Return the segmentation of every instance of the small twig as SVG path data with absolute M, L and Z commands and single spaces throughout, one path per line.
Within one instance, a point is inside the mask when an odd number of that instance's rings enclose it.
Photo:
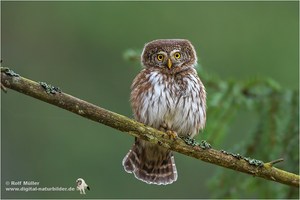
M 285 160 L 283 158 L 279 158 L 279 159 L 274 160 L 267 163 L 265 164 L 272 166 L 280 162 L 283 162 Z

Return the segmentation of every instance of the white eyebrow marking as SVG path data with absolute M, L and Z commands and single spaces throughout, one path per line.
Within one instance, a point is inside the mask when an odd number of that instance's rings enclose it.
M 163 51 L 160 51 L 156 54 L 164 54 L 162 55 L 167 56 L 167 53 Z
M 174 53 L 182 51 L 179 49 L 175 49 L 170 52 L 170 56 L 172 56 Z

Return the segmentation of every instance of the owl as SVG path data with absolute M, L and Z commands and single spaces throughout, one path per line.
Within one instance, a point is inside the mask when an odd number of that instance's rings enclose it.
M 197 58 L 195 50 L 193 46 L 188 40 L 182 39 L 158 39 L 145 44 L 141 57 L 141 61 L 143 68 L 139 74 L 135 77 L 131 87 L 131 96 L 130 100 L 134 116 L 136 120 L 157 129 L 164 131 L 169 134 L 174 136 L 194 138 L 204 126 L 206 121 L 206 93 L 205 88 L 197 74 L 195 67 L 197 64 Z M 149 184 L 165 185 L 170 184 L 177 180 L 178 175 L 173 155 L 171 151 L 157 144 L 153 144 L 147 141 L 136 138 L 131 149 L 124 158 L 122 163 L 126 172 L 133 173 L 136 178 Z

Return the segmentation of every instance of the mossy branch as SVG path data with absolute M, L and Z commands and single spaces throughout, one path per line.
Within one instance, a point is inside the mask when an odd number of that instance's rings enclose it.
M 102 108 L 62 92 L 59 88 L 52 86 L 42 82 L 39 83 L 20 76 L 7 68 L 1 67 L 1 88 L 5 91 L 5 87 L 19 92 L 59 107 L 72 112 L 85 118 L 104 124 L 120 131 L 128 133 L 133 136 L 146 140 L 185 155 L 207 162 L 227 168 L 269 180 L 292 186 L 299 188 L 300 176 L 274 167 L 273 166 L 276 162 L 272 161 L 268 163 L 264 163 L 254 159 L 246 158 L 238 154 L 229 153 L 222 150 L 216 150 L 210 147 L 210 145 L 204 142 L 200 144 L 187 140 L 185 141 L 179 138 L 175 139 L 169 138 L 167 134 L 150 127 L 124 116 Z

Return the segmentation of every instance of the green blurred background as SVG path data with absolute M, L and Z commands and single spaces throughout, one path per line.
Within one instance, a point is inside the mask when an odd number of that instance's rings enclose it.
M 223 79 L 243 80 L 253 77 L 270 77 L 279 82 L 284 88 L 297 89 L 299 72 L 298 65 L 298 43 L 299 17 L 298 2 L 1 2 L 1 41 L 3 66 L 9 67 L 23 76 L 38 81 L 43 81 L 60 87 L 63 91 L 115 112 L 132 117 L 129 100 L 131 82 L 140 69 L 136 64 L 124 60 L 123 53 L 130 48 L 141 50 L 146 42 L 160 38 L 185 38 L 191 40 L 198 52 L 199 62 L 207 73 L 216 74 Z M 118 131 L 13 91 L 9 90 L 8 94 L 1 94 L 1 128 L 2 198 L 81 198 L 78 192 L 5 192 L 5 181 L 18 180 L 28 180 L 39 181 L 41 187 L 75 187 L 75 180 L 79 177 L 84 178 L 92 189 L 84 198 L 210 198 L 214 192 L 207 184 L 219 167 L 175 153 L 179 178 L 176 183 L 166 186 L 148 185 L 137 180 L 131 175 L 124 172 L 121 162 L 133 143 L 133 138 Z M 239 122 L 230 126 L 230 132 L 216 149 L 229 149 L 245 137 L 248 119 L 240 115 Z M 258 198 L 261 191 L 256 191 L 253 195 L 246 198 Z M 279 184 L 259 179 L 264 184 Z M 242 175 L 246 179 L 253 178 L 247 175 Z M 224 169 L 221 173 L 227 173 L 229 169 Z M 245 191 L 235 191 L 240 194 Z M 205 131 L 201 134 L 210 134 Z

